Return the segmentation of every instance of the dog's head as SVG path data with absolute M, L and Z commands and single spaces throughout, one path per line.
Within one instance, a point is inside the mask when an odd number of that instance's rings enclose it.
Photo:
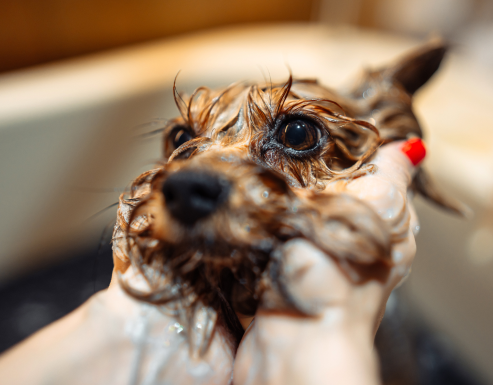
M 221 90 L 198 89 L 188 98 L 173 90 L 180 115 L 164 128 L 164 161 L 159 167 L 142 175 L 133 183 L 129 198 L 122 197 L 115 234 L 115 255 L 129 259 L 148 279 L 152 291 L 143 293 L 126 286 L 131 294 L 156 304 L 186 298 L 190 306 L 201 302 L 224 314 L 230 327 L 234 329 L 234 312 L 254 315 L 261 294 L 266 285 L 274 286 L 290 307 L 305 312 L 311 310 L 296 302 L 284 289 L 279 275 L 280 247 L 291 238 L 307 238 L 339 263 L 354 281 L 384 278 L 390 265 L 390 231 L 376 213 L 362 202 L 342 194 L 328 194 L 324 192 L 326 184 L 337 179 L 355 178 L 372 171 L 373 166 L 368 162 L 381 143 L 421 135 L 421 129 L 412 111 L 412 95 L 437 70 L 445 50 L 441 44 L 430 44 L 395 64 L 378 71 L 368 72 L 352 91 L 340 94 L 313 81 L 289 79 L 286 83 L 258 85 L 236 84 Z

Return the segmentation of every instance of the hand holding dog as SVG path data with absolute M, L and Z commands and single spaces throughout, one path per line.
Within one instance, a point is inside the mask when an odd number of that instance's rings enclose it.
M 384 312 L 386 302 L 392 290 L 409 272 L 415 253 L 414 233 L 419 229 L 412 203 L 408 199 L 408 188 L 415 170 L 414 166 L 424 157 L 424 148 L 420 140 L 412 140 L 405 143 L 395 142 L 380 148 L 371 163 L 377 166 L 376 172 L 351 181 L 339 181 L 328 185 L 326 191 L 350 194 L 365 201 L 376 210 L 385 222 L 397 232 L 406 234 L 392 244 L 392 265 L 385 281 L 370 280 L 362 284 L 355 284 L 343 271 L 336 261 L 306 241 L 298 239 L 285 243 L 284 254 L 285 263 L 283 272 L 288 275 L 288 289 L 297 301 L 323 303 L 321 312 L 316 317 L 305 317 L 269 309 L 259 309 L 254 321 L 244 336 L 235 361 L 234 383 L 239 385 L 256 384 L 321 384 L 327 382 L 341 384 L 380 384 L 376 358 L 373 348 L 373 338 Z

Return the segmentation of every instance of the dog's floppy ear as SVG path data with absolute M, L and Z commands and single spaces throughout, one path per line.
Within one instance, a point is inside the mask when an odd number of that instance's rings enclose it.
M 426 44 L 420 48 L 403 57 L 399 62 L 387 69 L 391 78 L 400 83 L 409 94 L 412 95 L 429 80 L 438 69 L 444 57 L 447 50 L 447 45 L 440 39 L 436 39 Z

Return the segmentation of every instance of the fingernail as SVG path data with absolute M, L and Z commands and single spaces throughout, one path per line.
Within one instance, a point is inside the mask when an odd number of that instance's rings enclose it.
M 426 156 L 426 149 L 423 142 L 420 138 L 412 138 L 404 143 L 401 149 L 404 154 L 406 154 L 414 166 L 418 165 Z

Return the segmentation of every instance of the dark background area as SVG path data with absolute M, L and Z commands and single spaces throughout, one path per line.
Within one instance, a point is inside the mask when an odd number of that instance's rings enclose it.
M 41 268 L 6 285 L 0 287 L 0 352 L 4 351 L 43 327 L 71 312 L 96 292 L 106 288 L 109 284 L 113 267 L 111 245 L 105 244 L 98 252 L 98 247 L 87 250 L 75 250 L 69 255 L 57 256 L 56 260 L 62 262 Z

